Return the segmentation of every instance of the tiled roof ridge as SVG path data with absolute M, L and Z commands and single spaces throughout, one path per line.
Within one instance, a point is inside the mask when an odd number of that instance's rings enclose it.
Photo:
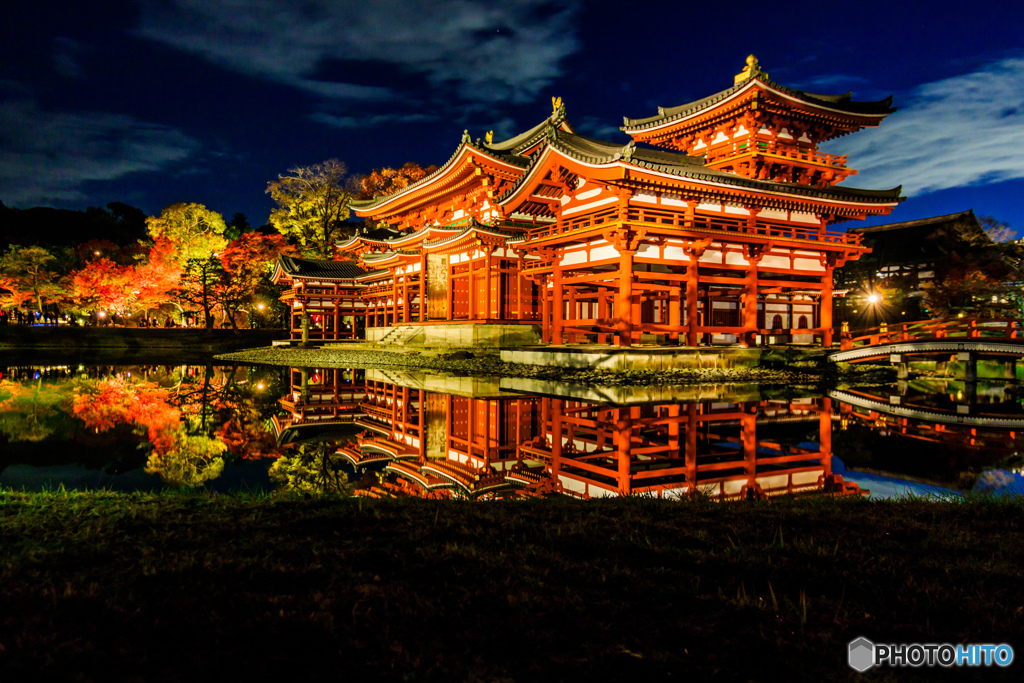
M 787 184 L 754 179 L 708 168 L 703 162 L 703 157 L 696 157 L 674 152 L 639 148 L 632 141 L 625 146 L 563 132 L 548 140 L 547 144 L 567 156 L 587 163 L 604 164 L 620 161 L 638 167 L 684 177 L 764 190 L 815 197 L 853 198 L 881 201 L 898 199 L 902 190 L 902 186 L 884 190 L 876 190 L 841 187 L 817 188 L 795 184 Z M 533 165 L 543 154 L 535 154 L 531 164 L 517 183 L 495 200 L 499 204 L 512 195 L 532 172 Z M 602 156 L 589 156 L 579 146 L 571 144 L 574 139 L 580 139 L 606 153 Z M 676 157 L 679 163 L 664 163 L 673 161 Z
M 306 277 L 324 279 L 354 279 L 366 272 L 352 261 L 333 259 L 308 259 L 300 257 L 281 255 L 278 260 L 283 271 L 290 276 Z
M 973 208 L 968 210 L 944 215 L 911 220 L 874 226 L 863 227 L 859 226 L 850 228 L 848 232 L 865 233 L 882 232 L 913 228 L 945 222 L 949 222 L 970 216 L 974 217 Z
M 500 161 L 520 166 L 526 165 L 524 160 L 514 155 L 498 154 L 472 142 L 468 137 L 468 133 L 464 132 L 462 140 L 448 160 L 432 173 L 417 181 L 386 195 L 378 195 L 368 200 L 354 200 L 349 203 L 350 207 L 357 210 L 366 210 L 420 186 L 428 183 L 448 169 L 466 146 L 476 151 L 486 154 Z
M 543 139 L 548 133 L 548 128 L 560 129 L 563 125 L 571 131 L 572 127 L 568 124 L 566 116 L 566 108 L 564 103 L 559 103 L 552 114 L 535 126 L 504 141 L 497 143 L 492 143 L 485 145 L 489 149 L 501 152 L 509 152 L 516 156 L 520 156 L 522 151 Z
M 834 108 L 838 105 L 842 110 L 852 114 L 861 113 L 880 113 L 883 108 L 887 114 L 896 110 L 891 107 L 893 96 L 875 101 L 852 101 L 852 92 L 836 95 L 829 95 L 807 92 L 785 86 L 772 80 L 762 71 L 748 79 L 707 97 L 673 107 L 658 107 L 658 114 L 650 117 L 636 118 L 623 117 L 624 125 L 619 128 L 626 132 L 633 130 L 641 130 L 678 119 L 695 112 L 707 108 L 747 87 L 756 80 L 783 93 L 814 104 Z

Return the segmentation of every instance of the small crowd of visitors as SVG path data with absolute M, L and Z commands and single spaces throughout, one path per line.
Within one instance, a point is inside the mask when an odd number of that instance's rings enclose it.
M 41 312 L 37 310 L 23 310 L 16 308 L 9 311 L 0 311 L 0 326 L 13 325 L 29 326 L 38 324 L 47 325 L 57 325 L 63 322 L 68 322 L 67 317 L 61 316 L 56 312 L 48 310 Z

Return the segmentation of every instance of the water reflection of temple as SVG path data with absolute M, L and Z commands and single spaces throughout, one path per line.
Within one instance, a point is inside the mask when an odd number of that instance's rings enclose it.
M 804 493 L 866 494 L 831 471 L 832 402 L 827 398 L 795 400 L 615 406 L 563 398 L 495 392 L 486 396 L 447 394 L 387 382 L 358 370 L 293 370 L 291 391 L 280 401 L 290 416 L 276 420 L 280 444 L 314 440 L 336 442 L 337 452 L 355 468 L 377 471 L 381 479 L 360 493 L 376 496 L 402 494 L 432 497 L 504 495 L 521 497 L 555 494 L 589 497 L 638 494 L 661 496 L 698 492 L 720 500 Z

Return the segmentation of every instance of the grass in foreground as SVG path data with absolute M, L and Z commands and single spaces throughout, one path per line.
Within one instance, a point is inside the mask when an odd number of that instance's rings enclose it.
M 364 679 L 453 680 L 661 680 L 686 676 L 752 679 L 860 679 L 845 663 L 847 641 L 862 635 L 876 642 L 1008 642 L 1023 656 L 1021 502 L 879 502 L 821 499 L 730 504 L 625 499 L 583 503 L 564 500 L 481 503 L 404 500 L 307 499 L 183 494 L 0 493 L 0 679 L 123 680 Z M 1019 675 L 1020 661 L 1005 671 L 974 671 L 987 677 Z M 895 672 L 933 678 L 934 669 Z M 872 679 L 883 680 L 892 673 L 875 670 Z

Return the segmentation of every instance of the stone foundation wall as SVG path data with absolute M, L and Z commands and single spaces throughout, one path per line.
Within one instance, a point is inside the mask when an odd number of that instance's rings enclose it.
M 404 326 L 411 338 L 407 346 L 476 347 L 503 347 L 533 345 L 541 342 L 541 331 L 539 325 L 523 324 L 446 324 L 428 325 Z M 366 342 L 378 343 L 397 328 L 391 327 L 367 328 L 366 333 Z M 399 331 L 397 338 L 405 336 Z M 384 340 L 384 345 L 388 346 L 388 341 Z

